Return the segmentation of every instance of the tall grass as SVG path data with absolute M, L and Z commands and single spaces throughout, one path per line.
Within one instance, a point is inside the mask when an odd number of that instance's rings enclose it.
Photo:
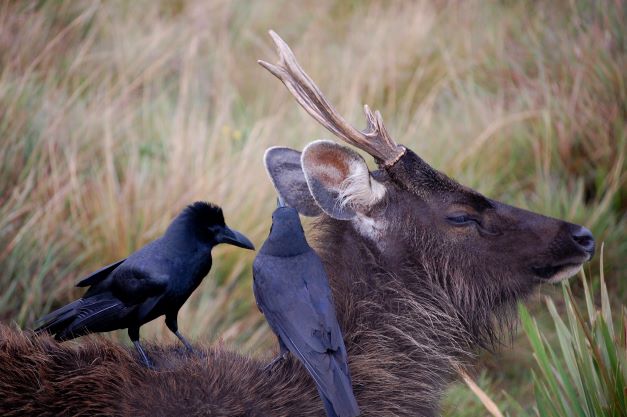
M 624 5 L 617 1 L 525 2 L 352 2 L 329 0 L 305 2 L 192 1 L 54 1 L 0 2 L 0 318 L 28 326 L 43 313 L 81 294 L 72 284 L 84 274 L 124 256 L 159 235 L 179 209 L 199 198 L 223 205 L 227 222 L 260 243 L 267 233 L 275 197 L 260 160 L 264 150 L 273 144 L 301 148 L 309 141 L 330 135 L 302 112 L 281 85 L 254 62 L 259 58 L 275 59 L 266 30 L 273 28 L 290 43 L 304 66 L 343 115 L 362 125 L 361 104 L 380 109 L 394 137 L 458 180 L 502 201 L 586 225 L 607 245 L 608 282 L 616 297 L 625 298 L 624 260 L 627 255 L 626 222 L 625 48 Z M 231 341 L 247 352 L 263 351 L 272 341 L 252 300 L 249 272 L 253 254 L 217 247 L 213 271 L 181 311 L 180 326 L 194 337 Z M 148 324 L 141 336 L 162 340 L 171 337 L 161 322 Z
M 560 314 L 554 301 L 547 299 L 546 304 L 551 315 L 559 343 L 558 348 L 554 348 L 539 328 L 537 323 L 521 304 L 520 309 L 522 321 L 525 332 L 531 343 L 539 372 L 533 374 L 536 405 L 533 410 L 533 414 L 542 417 L 627 417 L 627 311 L 624 304 L 616 314 L 621 320 L 615 320 L 610 304 L 610 300 L 601 268 L 600 295 L 602 307 L 598 310 L 593 301 L 593 294 L 584 274 L 581 275 L 584 289 L 585 308 L 580 308 L 568 284 L 564 284 L 563 293 L 565 314 Z

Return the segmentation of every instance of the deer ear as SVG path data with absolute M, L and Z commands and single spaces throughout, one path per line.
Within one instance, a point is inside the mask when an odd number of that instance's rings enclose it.
M 264 155 L 264 163 L 267 171 L 277 191 L 283 200 L 290 206 L 294 208 L 301 214 L 307 216 L 317 216 L 322 213 L 312 196 L 309 190 L 301 165 L 301 152 L 289 148 L 281 147 L 272 147 L 267 149 Z
M 360 155 L 348 148 L 327 140 L 320 140 L 311 143 L 304 149 L 301 158 L 301 163 L 306 181 L 313 197 L 322 210 L 330 216 L 340 220 L 350 220 L 359 213 L 365 213 L 385 196 L 385 187 L 371 176 L 366 163 Z

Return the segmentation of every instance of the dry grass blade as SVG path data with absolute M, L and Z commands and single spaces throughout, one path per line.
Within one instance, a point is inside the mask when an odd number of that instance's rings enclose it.
M 502 413 L 499 409 L 497 405 L 476 383 L 464 370 L 460 368 L 457 371 L 462 378 L 465 383 L 470 389 L 477 397 L 485 407 L 486 410 L 494 417 L 504 417 Z

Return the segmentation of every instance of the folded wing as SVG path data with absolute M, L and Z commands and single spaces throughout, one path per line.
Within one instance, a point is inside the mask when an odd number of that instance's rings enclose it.
M 326 273 L 317 255 L 313 251 L 285 261 L 279 258 L 258 256 L 253 267 L 255 280 L 254 284 L 257 301 L 271 327 L 292 353 L 299 358 L 314 379 L 326 405 L 331 405 L 334 413 L 329 415 L 348 416 L 358 415 L 359 410 L 352 392 L 351 381 L 347 363 L 347 356 L 334 307 Z M 280 266 L 285 262 L 285 268 Z

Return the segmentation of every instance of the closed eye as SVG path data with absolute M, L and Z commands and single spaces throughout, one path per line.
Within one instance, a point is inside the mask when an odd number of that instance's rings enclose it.
M 472 224 L 479 224 L 478 220 L 466 214 L 458 214 L 460 215 L 456 215 L 448 216 L 447 219 L 450 223 L 456 226 L 460 226 Z

